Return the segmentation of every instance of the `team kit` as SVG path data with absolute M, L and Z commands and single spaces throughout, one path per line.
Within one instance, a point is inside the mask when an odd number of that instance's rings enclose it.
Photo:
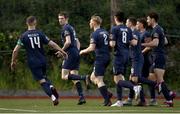
M 56 50 L 56 56 L 63 58 L 61 69 L 61 76 L 62 80 L 71 80 L 75 86 L 79 97 L 77 105 L 82 105 L 86 103 L 86 99 L 83 92 L 81 81 L 84 81 L 86 86 L 90 84 L 96 85 L 103 99 L 104 99 L 103 106 L 118 107 L 133 105 L 133 99 L 138 100 L 137 106 L 154 106 L 158 105 L 156 97 L 156 92 L 163 94 L 165 100 L 164 103 L 167 107 L 173 107 L 173 100 L 176 96 L 175 92 L 169 89 L 164 79 L 166 59 L 165 46 L 168 42 L 163 29 L 158 23 L 159 19 L 159 15 L 155 12 L 151 12 L 144 18 L 138 18 L 130 17 L 126 18 L 124 12 L 118 11 L 113 15 L 114 25 L 109 32 L 102 28 L 101 29 L 102 19 L 100 16 L 96 15 L 91 16 L 89 23 L 89 27 L 93 31 L 90 35 L 90 41 L 88 47 L 80 51 L 80 42 L 76 35 L 75 29 L 68 23 L 69 17 L 68 12 L 59 12 L 58 17 L 59 23 L 62 28 L 61 33 L 61 40 L 63 44 L 62 48 L 58 46 L 55 42 L 51 40 L 41 31 L 36 29 L 38 22 L 35 16 L 30 16 L 26 18 L 27 31 L 23 33 L 18 40 L 12 54 L 11 66 L 11 70 L 15 70 L 19 51 L 22 47 L 26 50 L 28 66 L 32 73 L 33 79 L 39 83 L 43 90 L 50 98 L 54 106 L 59 105 L 59 95 L 56 89 L 52 83 L 48 78 L 46 74 L 47 62 L 43 46 L 46 45 Z M 80 56 L 83 56 L 91 52 L 95 52 L 94 66 L 91 75 L 80 75 L 78 74 L 80 62 Z M 112 52 L 113 58 L 112 62 L 113 64 L 113 73 L 112 75 L 114 80 L 116 91 L 116 102 L 112 103 L 111 99 L 113 95 L 108 89 L 104 81 L 104 76 L 107 67 L 111 61 L 110 58 Z M 149 90 L 150 99 L 147 104 L 144 93 L 143 85 L 147 85 Z M 129 62 L 131 66 L 131 71 L 129 75 L 129 80 L 125 80 L 124 76 Z M 129 94 L 127 99 L 123 101 L 123 88 L 129 89 Z M 146 28 L 151 26 L 151 32 Z

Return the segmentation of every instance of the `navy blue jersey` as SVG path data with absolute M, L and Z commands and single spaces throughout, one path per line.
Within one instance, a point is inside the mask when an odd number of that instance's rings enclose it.
M 44 51 L 43 46 L 43 44 L 48 44 L 50 40 L 48 38 L 45 34 L 40 31 L 36 30 L 29 30 L 22 34 L 22 35 L 18 41 L 18 44 L 20 44 L 24 46 L 26 50 L 28 59 L 28 63 L 31 68 L 38 67 L 43 65 L 46 64 L 46 60 Z
M 146 30 L 142 32 L 139 32 L 140 34 L 141 43 L 145 43 L 145 39 L 151 37 L 151 34 L 147 31 Z M 146 47 L 142 46 L 142 50 L 143 49 Z
M 91 34 L 91 38 L 90 41 L 91 39 L 90 43 L 92 43 L 96 44 L 95 55 L 96 53 L 96 58 L 100 58 L 98 57 L 103 58 L 101 57 L 105 58 L 108 57 L 108 59 L 110 55 L 109 50 L 109 35 L 107 31 L 103 29 L 100 28 L 98 29 Z
M 137 45 L 133 46 L 131 44 L 130 51 L 130 57 L 133 59 L 137 59 L 135 60 L 140 59 L 138 58 L 142 56 L 141 47 L 141 41 L 139 32 L 136 30 L 134 30 L 132 31 L 133 35 L 133 39 L 136 39 L 138 42 L 137 41 Z
M 110 39 L 116 42 L 115 49 L 115 55 L 120 55 L 121 51 L 128 51 L 129 49 L 129 43 L 132 39 L 132 33 L 131 29 L 130 29 L 124 25 L 117 25 L 119 26 L 114 26 L 111 31 L 112 39 Z
M 62 40 L 63 44 L 65 43 L 66 39 L 65 40 L 66 36 L 70 36 L 71 43 L 69 47 L 64 51 L 67 51 L 65 52 L 70 51 L 74 49 L 77 49 L 76 37 L 76 33 L 74 29 L 71 25 L 67 24 L 63 26 L 63 29 L 61 33 Z
M 164 54 L 165 52 L 164 43 L 165 45 L 164 41 L 165 43 L 165 38 L 164 31 L 162 27 L 158 25 L 156 25 L 153 29 L 151 35 L 152 39 L 158 38 L 159 39 L 159 43 L 158 46 L 153 49 L 154 54 L 155 53 Z
M 145 43 L 145 39 L 151 37 L 151 34 L 147 31 L 142 31 L 144 32 L 139 32 L 140 34 L 140 38 L 142 43 Z

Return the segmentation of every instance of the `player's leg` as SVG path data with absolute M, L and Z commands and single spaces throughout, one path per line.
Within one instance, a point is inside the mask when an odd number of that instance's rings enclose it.
M 156 106 L 158 104 L 156 99 L 156 95 L 155 88 L 154 86 L 148 85 L 149 90 L 151 99 L 149 103 L 150 106 Z M 149 73 L 148 79 L 152 81 L 157 82 L 157 80 L 154 72 L 153 74 L 151 70 L 151 73 Z
M 82 105 L 82 104 L 86 103 L 86 101 L 83 93 L 83 89 L 80 81 L 78 80 L 74 80 L 73 82 L 75 85 L 79 96 L 79 100 L 78 105 Z M 73 74 L 78 75 L 78 71 L 77 70 L 73 70 L 69 73 Z
M 109 95 L 110 91 L 109 93 L 106 85 L 103 80 L 103 76 L 96 76 L 96 82 L 99 90 L 104 99 L 104 106 L 111 106 L 112 103 L 111 102 Z
M 130 79 L 134 85 L 141 85 L 139 84 L 143 83 L 144 80 L 142 78 L 144 77 L 141 77 L 143 64 L 143 57 L 142 57 L 137 61 L 133 61 L 132 63 L 131 74 Z M 141 90 L 143 89 L 139 86 L 137 86 L 137 90 L 135 90 L 135 98 L 136 100 L 139 94 L 140 94 L 141 95 L 140 98 L 140 103 L 138 104 L 145 104 L 145 98 L 143 93 L 145 93 Z M 139 90 L 138 87 L 140 87 L 141 91 L 140 89 L 141 94 L 139 92 Z
M 61 72 L 61 78 L 64 80 L 86 80 L 87 77 L 85 76 L 80 76 L 76 74 L 72 74 L 70 71 L 72 70 L 66 69 L 63 68 Z
M 88 77 L 86 75 L 82 75 L 74 74 L 70 73 L 69 75 L 68 73 L 68 80 L 84 80 L 85 81 Z
M 45 79 L 48 84 L 50 85 L 50 90 L 51 88 L 52 93 L 56 98 L 57 100 L 59 97 L 59 95 L 56 89 L 53 85 L 52 83 L 48 78 L 46 74 L 46 67 L 45 64 L 42 68 L 42 72 Z
M 68 80 L 68 75 L 70 74 L 70 70 L 66 69 L 63 68 L 61 71 L 61 78 L 64 80 Z
M 115 106 L 119 107 L 123 106 L 122 97 L 123 88 L 122 87 L 120 84 L 122 84 L 119 82 L 123 82 L 125 80 L 124 77 L 123 73 L 124 74 L 126 70 L 126 64 L 128 60 L 127 57 L 128 59 L 128 52 L 127 54 L 125 52 L 124 57 L 122 53 L 122 56 L 115 56 L 113 63 L 113 67 L 114 81 L 116 85 L 117 101 L 113 104 L 110 106 Z
M 170 96 L 168 87 L 167 86 L 164 80 L 164 76 L 165 70 L 164 71 L 165 67 L 165 56 L 163 55 L 156 55 L 155 63 L 155 67 L 154 72 L 156 74 L 157 78 L 158 86 L 160 92 L 161 90 L 166 100 L 165 104 L 170 107 L 174 106 L 173 105 L 173 98 Z
M 133 89 L 130 89 L 128 97 L 124 102 L 123 100 L 123 104 L 127 106 L 131 106 L 132 104 L 133 99 L 135 94 Z M 129 80 L 131 80 L 131 74 L 129 77 Z
M 131 73 L 130 80 L 134 85 L 138 85 L 134 87 L 137 87 L 135 88 L 134 88 L 134 93 L 132 90 L 129 92 L 133 92 L 131 93 L 129 94 L 129 98 L 130 96 L 129 100 L 130 102 L 133 96 L 134 95 L 136 100 L 137 100 L 138 95 L 140 95 L 140 100 L 137 105 L 138 106 L 146 106 L 146 103 L 144 93 L 143 86 L 141 86 L 142 82 L 143 82 L 142 79 L 141 74 L 142 70 L 141 72 L 142 67 L 142 63 L 138 62 L 134 64 L 136 65 L 132 67 L 134 68 L 131 69 Z M 135 94 L 131 94 L 133 93 Z
M 114 77 L 114 81 L 116 85 L 117 93 L 117 102 L 112 105 L 113 106 L 123 106 L 122 97 L 122 87 L 129 88 L 133 90 L 133 86 L 134 86 L 131 82 L 127 81 L 124 80 L 124 75 L 126 71 L 126 65 L 128 62 L 128 53 L 124 53 L 123 55 L 122 53 L 122 56 L 115 57 L 114 62 L 113 69 Z
M 155 93 L 155 91 L 154 87 L 150 87 L 151 93 L 150 91 L 151 95 L 151 101 L 154 103 L 152 104 L 156 104 L 157 105 Z M 156 81 L 157 83 L 157 79 L 155 73 L 150 73 L 150 76 L 148 78 L 149 80 Z M 169 92 L 169 94 L 173 100 L 176 96 L 176 93 L 175 92 L 170 90 L 167 88 Z M 158 84 L 157 85 L 158 87 Z
M 152 69 L 153 65 L 153 58 L 151 54 L 152 53 L 146 53 L 142 56 L 144 56 L 144 62 L 142 70 L 142 77 L 146 78 L 146 79 L 156 82 L 155 76 L 152 74 L 154 74 Z M 151 99 L 149 103 L 150 106 L 153 106 L 157 105 L 156 97 L 155 96 L 155 87 L 153 86 L 149 83 L 148 86 L 148 91 L 149 89 Z
M 78 55 L 75 53 L 71 53 L 68 55 L 68 59 L 64 60 L 62 66 L 62 79 L 67 80 L 86 80 L 86 76 L 81 76 L 77 74 L 74 73 L 74 74 L 69 71 L 76 70 L 80 69 L 79 68 L 80 60 L 79 55 Z
M 133 84 L 134 96 L 135 100 L 137 100 L 139 96 L 142 89 L 142 85 L 141 87 L 140 83 L 138 83 L 138 81 L 139 77 L 136 75 L 131 75 L 130 78 L 131 76 L 130 81 L 132 83 L 131 87 Z M 142 99 L 141 100 L 141 101 L 145 101 L 145 98 L 141 96 L 141 98 L 144 98 Z M 130 88 L 132 92 L 132 90 L 131 88 L 133 87 Z
M 166 83 L 165 83 L 163 78 L 165 71 L 164 69 L 160 69 L 156 68 L 157 69 L 154 69 L 155 74 L 157 75 L 158 86 L 159 90 L 163 93 L 164 96 L 167 101 L 167 103 L 169 106 L 173 106 L 172 98 L 171 97 L 169 93 L 169 89 L 167 87 Z
M 94 73 L 94 70 L 91 74 L 90 79 L 93 84 L 97 85 L 96 81 L 96 77 Z
M 30 68 L 32 72 L 34 79 L 38 81 L 40 84 L 45 93 L 50 97 L 53 102 L 54 105 L 58 105 L 59 101 L 58 103 L 58 98 L 56 98 L 51 89 L 51 84 L 48 82 L 47 82 L 45 78 L 46 78 L 44 74 L 44 69 L 41 67 L 37 67 L 39 68 Z
M 122 95 L 123 89 L 122 88 L 118 83 L 124 80 L 125 80 L 123 75 L 119 74 L 120 75 L 114 75 L 114 81 L 116 85 L 117 99 L 117 101 L 113 104 L 110 106 L 114 107 L 115 106 L 119 107 L 123 106 L 122 98 L 123 96 Z
M 110 92 L 109 92 L 105 83 L 104 82 L 103 77 L 104 79 L 104 74 L 106 70 L 107 65 L 109 64 L 109 60 L 105 60 L 103 61 L 104 60 L 96 62 L 95 61 L 94 72 L 95 78 L 95 82 L 97 85 L 100 92 L 104 99 L 104 106 L 109 106 L 113 103 L 111 103 L 111 99 L 112 95 L 110 97 Z

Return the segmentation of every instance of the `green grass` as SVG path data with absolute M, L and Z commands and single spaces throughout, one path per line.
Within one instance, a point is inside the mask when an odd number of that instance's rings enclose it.
M 0 113 L 120 113 L 118 112 L 126 113 L 140 113 L 138 112 L 145 113 L 180 113 L 180 100 L 175 100 L 175 106 L 172 108 L 167 108 L 161 105 L 162 104 L 162 100 L 159 100 L 159 105 L 157 106 L 151 107 L 153 106 L 141 107 L 134 106 L 114 107 L 105 107 L 101 105 L 102 103 L 102 99 L 87 99 L 87 103 L 84 105 L 78 106 L 80 105 L 76 105 L 77 101 L 76 99 L 61 99 L 60 104 L 57 106 L 53 106 L 50 100 L 48 99 L 0 99 Z M 115 101 L 114 98 L 113 101 Z

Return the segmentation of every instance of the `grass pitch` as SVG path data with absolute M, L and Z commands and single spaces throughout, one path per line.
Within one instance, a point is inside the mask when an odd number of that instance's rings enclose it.
M 180 100 L 175 99 L 174 101 L 175 103 L 173 108 L 168 108 L 162 105 L 163 100 L 158 100 L 158 106 L 153 106 L 141 107 L 133 106 L 115 107 L 106 107 L 102 106 L 103 99 L 87 99 L 87 103 L 83 105 L 77 105 L 77 100 L 79 99 L 62 99 L 60 100 L 60 104 L 57 106 L 53 106 L 50 100 L 48 99 L 0 99 L 0 113 L 67 113 L 79 113 L 77 114 L 84 113 L 128 113 L 180 113 Z M 113 102 L 115 102 L 115 99 L 113 99 Z

